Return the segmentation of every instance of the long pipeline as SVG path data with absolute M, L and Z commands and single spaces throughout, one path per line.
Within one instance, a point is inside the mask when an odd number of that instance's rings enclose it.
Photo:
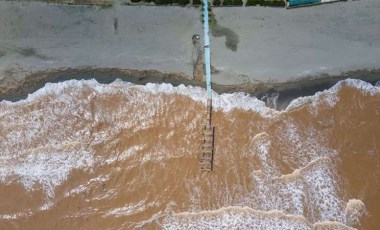
M 210 56 L 210 47 L 209 30 L 209 26 L 208 7 L 208 0 L 203 0 L 203 7 L 204 21 L 203 25 L 204 29 L 204 50 L 205 64 L 206 72 L 205 70 L 206 76 L 206 83 L 208 99 L 212 100 L 211 80 L 211 75 Z

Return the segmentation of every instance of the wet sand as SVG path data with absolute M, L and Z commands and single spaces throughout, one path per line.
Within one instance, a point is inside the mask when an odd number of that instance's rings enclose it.
M 72 79 L 95 79 L 101 83 L 110 83 L 118 79 L 135 84 L 142 85 L 149 83 L 169 83 L 175 86 L 183 84 L 186 85 L 205 87 L 205 83 L 193 79 L 189 79 L 184 75 L 172 73 L 170 74 L 153 71 L 126 70 L 114 68 L 113 69 L 107 68 L 102 69 L 96 68 L 85 68 L 81 69 L 63 69 L 52 71 L 40 72 L 30 75 L 18 82 L 8 82 L 0 80 L 0 100 L 16 101 L 21 99 L 25 99 L 28 95 L 43 87 L 47 82 L 60 82 Z M 306 78 L 284 83 L 259 83 L 253 84 L 247 83 L 239 85 L 225 85 L 213 84 L 213 90 L 220 94 L 225 93 L 244 92 L 260 99 L 269 90 L 276 90 L 280 94 L 278 100 L 278 109 L 282 110 L 286 108 L 290 101 L 299 97 L 312 95 L 319 91 L 322 91 L 331 87 L 339 81 L 348 78 L 360 79 L 369 82 L 374 85 L 378 81 L 380 81 L 380 70 L 374 70 L 372 71 L 354 71 L 338 76 L 322 76 L 311 78 Z

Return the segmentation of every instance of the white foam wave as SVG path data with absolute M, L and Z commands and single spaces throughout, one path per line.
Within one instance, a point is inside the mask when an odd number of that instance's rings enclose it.
M 302 179 L 308 197 L 308 204 L 305 206 L 309 208 L 310 215 L 309 219 L 314 222 L 327 221 L 337 221 L 343 223 L 345 222 L 345 217 L 343 212 L 344 208 L 344 204 L 343 200 L 339 196 L 339 184 L 337 180 L 337 174 L 333 165 L 330 159 L 326 158 L 322 158 L 313 162 L 308 166 L 301 170 Z
M 26 99 L 25 99 L 14 102 L 7 101 L 5 100 L 0 102 L 0 104 L 5 105 L 20 105 L 32 102 L 46 95 L 54 95 L 58 96 L 62 94 L 68 89 L 81 89 L 85 87 L 90 87 L 94 90 L 99 93 L 106 93 L 108 92 L 108 88 L 106 84 L 102 84 L 98 83 L 95 79 L 90 79 L 92 80 L 68 80 L 63 82 L 55 83 L 46 83 L 45 86 L 39 89 L 31 94 L 30 93 Z
M 257 154 L 258 157 L 262 165 L 261 170 L 264 174 L 273 176 L 277 176 L 281 175 L 276 164 L 275 163 L 269 153 L 269 150 L 271 146 L 271 141 L 269 135 L 265 132 L 255 135 L 255 136 L 252 140 L 253 147 L 252 145 L 252 147 Z
M 64 195 L 66 197 L 79 194 L 84 192 L 88 192 L 91 188 L 92 184 L 96 186 L 110 179 L 110 175 L 101 175 L 101 176 L 94 178 L 90 179 L 86 184 L 79 185 L 78 187 L 72 189 Z
M 127 206 L 112 209 L 106 212 L 103 216 L 103 217 L 107 217 L 111 216 L 115 217 L 126 216 L 132 215 L 142 211 L 145 210 L 145 201 L 141 201 L 139 202 L 134 204 L 130 204 Z
M 144 148 L 144 146 L 131 146 L 126 150 L 118 154 L 114 154 L 106 159 L 105 162 L 107 164 L 111 164 L 118 161 L 122 161 L 130 157 L 135 154 L 139 151 L 143 150 Z
M 332 161 L 327 156 L 313 161 L 305 167 L 295 170 L 292 174 L 287 174 L 277 178 L 272 178 L 258 170 L 253 173 L 253 179 L 255 183 L 255 190 L 241 203 L 245 205 L 265 211 L 278 210 L 290 215 L 300 215 L 304 216 L 312 223 L 326 222 L 330 221 L 352 226 L 358 223 L 361 217 L 367 213 L 364 204 L 359 200 L 351 200 L 346 203 L 339 193 L 340 189 L 339 179 Z
M 0 105 L 20 105 L 31 102 L 46 95 L 54 95 L 58 96 L 64 93 L 68 89 L 81 89 L 85 87 L 90 87 L 98 93 L 103 94 L 111 93 L 119 89 L 126 89 L 134 85 L 128 82 L 124 82 L 119 79 L 110 84 L 100 84 L 94 79 L 90 80 L 69 80 L 64 82 L 54 83 L 47 83 L 44 87 L 29 95 L 26 99 L 15 102 L 4 101 L 0 102 Z M 256 112 L 267 118 L 272 118 L 277 115 L 277 111 L 271 109 L 265 106 L 265 103 L 245 93 L 219 94 L 213 92 L 213 107 L 216 109 L 220 109 L 225 112 L 228 112 L 234 109 L 239 109 Z M 157 84 L 155 83 L 149 83 L 145 85 L 140 85 L 133 87 L 153 94 L 165 93 L 166 94 L 177 94 L 189 97 L 195 101 L 206 103 L 207 97 L 206 90 L 200 87 L 180 85 L 176 86 L 166 83 Z
M 3 157 L 2 159 L 0 171 L 0 182 L 5 183 L 20 182 L 28 191 L 32 191 L 35 185 L 40 185 L 48 197 L 54 197 L 54 188 L 66 180 L 70 172 L 74 169 L 81 169 L 90 167 L 93 163 L 93 155 L 84 150 L 74 151 L 61 151 L 57 150 L 57 152 L 52 151 L 31 153 L 23 156 L 7 157 Z
M 222 110 L 224 112 L 229 112 L 235 109 L 240 109 L 248 111 L 252 111 L 258 113 L 266 118 L 273 118 L 277 116 L 277 111 L 271 109 L 265 106 L 265 103 L 259 100 L 255 97 L 249 96 L 248 94 L 240 92 L 236 93 L 228 94 L 220 94 L 220 95 L 215 92 L 214 91 L 212 95 L 213 101 L 213 108 Z M 145 91 L 155 94 L 163 93 L 168 94 L 177 94 L 189 97 L 195 101 L 199 102 L 206 103 L 207 98 L 207 94 L 206 90 L 200 87 L 180 85 L 176 87 L 170 84 L 165 83 L 159 84 L 148 83 L 147 85 L 143 86 L 139 86 L 139 88 Z
M 285 111 L 290 111 L 294 109 L 300 108 L 302 106 L 309 104 L 314 115 L 317 111 L 320 104 L 324 104 L 330 107 L 334 107 L 339 100 L 337 93 L 344 87 L 349 87 L 357 89 L 366 94 L 373 95 L 380 94 L 380 88 L 369 83 L 361 80 L 355 79 L 348 79 L 337 82 L 334 86 L 329 89 L 319 92 L 312 96 L 301 97 L 294 100 L 289 104 Z
M 360 223 L 360 219 L 364 216 L 368 215 L 368 213 L 364 203 L 360 200 L 354 199 L 350 199 L 346 206 L 345 210 L 345 214 L 347 219 L 346 222 L 351 225 L 359 225 Z
M 321 229 L 335 229 L 350 230 L 351 228 L 343 224 L 335 222 L 320 222 L 312 224 L 306 220 L 303 216 L 293 215 L 288 215 L 276 210 L 274 211 L 263 211 L 252 209 L 248 207 L 237 207 L 231 206 L 215 210 L 192 213 L 187 212 L 175 214 L 171 216 L 166 217 L 163 224 L 163 229 L 260 229 L 265 230 L 278 229 L 311 230 L 316 228 Z
M 266 230 L 275 229 L 303 229 L 307 230 L 312 229 L 312 227 L 303 216 L 285 215 L 284 213 L 277 211 L 271 211 L 265 212 L 252 209 L 248 207 L 237 207 L 231 206 L 216 210 L 196 212 L 197 213 L 191 213 L 187 212 L 175 214 L 166 218 L 163 225 L 163 229 L 234 229 L 268 229 Z
M 1 101 L 0 105 L 19 105 L 31 102 L 46 95 L 54 95 L 59 96 L 68 89 L 81 89 L 84 87 L 90 87 L 98 93 L 105 94 L 115 92 L 115 90 L 123 90 L 135 85 L 134 84 L 117 79 L 112 84 L 100 84 L 94 79 L 88 80 L 72 80 L 56 83 L 47 83 L 44 87 L 29 95 L 26 99 L 15 102 Z M 350 87 L 358 89 L 367 94 L 374 95 L 380 93 L 380 88 L 363 81 L 355 79 L 346 79 L 339 82 L 329 89 L 319 92 L 312 96 L 301 97 L 294 100 L 289 104 L 285 111 L 289 111 L 310 103 L 314 109 L 317 109 L 319 104 L 325 104 L 332 107 L 338 102 L 337 92 L 344 86 Z M 265 103 L 245 93 L 240 92 L 229 94 L 218 94 L 213 91 L 213 108 L 220 109 L 224 112 L 228 112 L 234 109 L 239 109 L 256 112 L 266 118 L 274 118 L 278 116 L 278 112 L 265 106 Z M 136 85 L 135 87 L 141 90 L 154 94 L 164 93 L 167 94 L 177 94 L 189 97 L 195 101 L 205 103 L 207 97 L 206 90 L 200 87 L 183 85 L 175 86 L 168 83 L 149 83 L 145 85 Z M 1 115 L 1 107 L 0 112 Z
M 291 165 L 295 168 L 304 167 L 312 161 L 321 157 L 332 157 L 337 155 L 337 151 L 326 146 L 327 141 L 326 138 L 321 131 L 319 131 L 311 126 L 305 128 L 298 125 L 296 121 L 291 120 L 284 123 L 283 129 L 278 129 L 281 134 L 276 136 L 277 140 L 281 142 L 286 144 L 283 149 L 281 149 L 284 153 L 284 160 L 287 164 Z
M 0 221 L 1 219 L 8 220 L 14 220 L 20 218 L 24 218 L 29 216 L 32 215 L 32 212 L 25 212 L 27 213 L 22 213 L 6 214 L 0 215 Z

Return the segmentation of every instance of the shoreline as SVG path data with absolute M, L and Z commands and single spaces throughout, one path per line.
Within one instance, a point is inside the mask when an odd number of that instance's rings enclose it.
M 169 83 L 174 86 L 183 85 L 190 85 L 205 88 L 205 83 L 192 79 L 185 75 L 180 73 L 164 73 L 154 70 L 144 70 L 146 71 L 114 68 L 84 68 L 74 69 L 68 68 L 66 69 L 59 69 L 47 71 L 40 71 L 29 75 L 17 82 L 8 83 L 7 87 L 4 79 L 0 80 L 0 101 L 5 100 L 14 102 L 25 98 L 30 94 L 43 87 L 48 82 L 54 83 L 74 79 L 78 80 L 85 79 L 96 79 L 99 83 L 108 84 L 118 79 L 140 85 L 151 83 Z M 279 92 L 278 105 L 279 110 L 284 110 L 291 100 L 299 97 L 312 95 L 319 91 L 322 91 L 331 87 L 341 80 L 349 78 L 359 79 L 370 83 L 374 85 L 377 81 L 380 81 L 380 69 L 368 70 L 352 71 L 335 76 L 327 75 L 308 77 L 282 83 L 280 82 L 262 82 L 254 84 L 249 82 L 237 85 L 222 85 L 213 83 L 213 90 L 219 94 L 226 93 L 245 92 L 260 99 L 264 94 L 270 90 L 274 90 Z
M 202 34 L 201 9 L 175 6 L 166 7 L 134 6 L 117 5 L 107 8 L 92 6 L 50 4 L 41 2 L 7 2 L 0 2 L 0 100 L 16 100 L 24 98 L 47 83 L 73 79 L 88 79 L 93 78 L 102 83 L 108 83 L 118 78 L 137 84 L 144 84 L 148 82 L 204 86 L 200 81 L 192 80 L 195 72 L 199 75 L 197 49 L 192 40 L 194 34 Z M 211 32 L 212 74 L 213 90 L 219 93 L 245 92 L 260 98 L 270 89 L 280 92 L 278 109 L 282 109 L 294 98 L 311 95 L 318 91 L 329 88 L 338 81 L 347 78 L 356 78 L 374 83 L 380 79 L 380 14 L 376 14 L 380 8 L 380 2 L 373 0 L 362 0 L 288 11 L 284 9 L 265 7 L 215 7 L 212 12 L 215 19 L 214 28 Z

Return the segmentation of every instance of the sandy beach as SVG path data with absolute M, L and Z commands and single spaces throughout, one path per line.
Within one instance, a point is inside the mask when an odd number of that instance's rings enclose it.
M 176 75 L 185 80 L 192 80 L 195 51 L 191 39 L 194 34 L 202 35 L 201 8 L 172 6 L 163 7 L 151 6 L 128 6 L 115 4 L 111 7 L 62 5 L 37 2 L 7 2 L 1 1 L 0 9 L 0 91 L 17 86 L 28 76 L 30 82 L 41 72 L 45 73 L 77 69 L 113 69 L 147 71 L 157 71 L 162 75 Z M 213 75 L 213 81 L 215 85 L 276 84 L 312 77 L 340 76 L 347 72 L 380 69 L 380 2 L 375 0 L 361 0 L 344 2 L 290 10 L 279 8 L 257 7 L 217 7 L 213 8 L 220 34 L 211 35 L 212 65 L 216 71 Z M 235 49 L 226 46 L 226 38 L 234 41 Z

